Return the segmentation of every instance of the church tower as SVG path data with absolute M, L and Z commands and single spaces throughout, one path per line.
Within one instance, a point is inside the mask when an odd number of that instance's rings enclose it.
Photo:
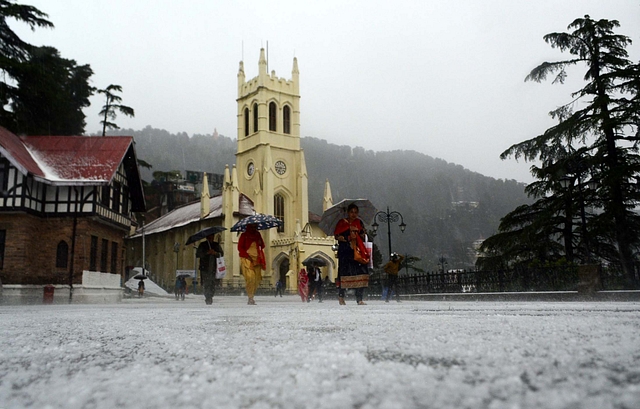
M 267 61 L 265 57 L 265 50 L 261 48 L 258 66 L 258 76 L 246 81 L 243 62 L 241 60 L 238 74 L 237 123 L 237 141 L 236 163 L 238 171 L 238 189 L 253 200 L 256 211 L 260 213 L 275 215 L 284 222 L 283 227 L 262 232 L 266 247 L 266 259 L 275 263 L 279 250 L 269 243 L 289 243 L 297 233 L 297 226 L 306 226 L 308 222 L 308 180 L 304 154 L 300 146 L 300 108 L 299 75 L 297 59 L 293 59 L 291 79 L 277 78 L 275 71 L 267 72 Z M 267 266 L 267 276 L 271 269 L 277 266 Z

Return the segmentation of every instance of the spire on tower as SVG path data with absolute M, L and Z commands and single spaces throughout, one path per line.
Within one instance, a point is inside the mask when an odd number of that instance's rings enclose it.
M 323 212 L 333 205 L 333 201 L 332 196 L 330 185 L 328 179 L 326 179 L 324 190 L 323 201 Z
M 267 74 L 267 62 L 265 54 L 265 49 L 261 48 L 260 52 L 259 67 L 259 75 L 262 76 L 266 76 Z
M 299 75 L 298 62 L 296 57 L 294 57 L 293 61 L 292 76 L 292 80 L 295 94 L 299 94 Z
M 244 66 L 243 61 L 240 61 L 239 64 L 239 70 L 237 75 L 238 79 L 238 85 L 239 89 L 245 83 L 245 79 Z
M 203 219 L 209 215 L 210 211 L 210 197 L 208 181 L 207 174 L 208 173 L 204 172 L 200 206 L 201 211 L 200 218 Z
M 224 176 L 224 184 L 225 188 L 230 185 L 231 185 L 231 181 L 229 165 L 227 164 L 225 165 Z

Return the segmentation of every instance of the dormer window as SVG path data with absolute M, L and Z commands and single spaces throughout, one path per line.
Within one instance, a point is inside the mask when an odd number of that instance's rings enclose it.
M 113 210 L 118 213 L 120 212 L 121 190 L 121 183 L 119 182 L 114 182 L 113 187 L 112 209 Z
M 103 185 L 101 188 L 101 204 L 105 206 L 105 207 L 109 207 L 111 198 L 110 195 L 110 186 L 108 185 Z
M 3 158 L 0 158 L 0 192 L 6 192 L 8 188 L 9 174 L 9 161 Z

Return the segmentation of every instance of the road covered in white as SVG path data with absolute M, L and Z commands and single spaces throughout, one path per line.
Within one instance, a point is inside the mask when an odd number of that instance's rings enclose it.
M 0 408 L 486 408 L 640 408 L 640 302 L 459 302 L 407 301 L 400 303 L 370 300 L 366 306 L 357 306 L 352 298 L 345 307 L 333 301 L 302 303 L 299 297 L 256 297 L 257 306 L 248 306 L 244 297 L 216 297 L 212 306 L 206 306 L 201 296 L 191 296 L 185 301 L 162 298 L 127 299 L 115 305 L 44 305 L 0 306 Z

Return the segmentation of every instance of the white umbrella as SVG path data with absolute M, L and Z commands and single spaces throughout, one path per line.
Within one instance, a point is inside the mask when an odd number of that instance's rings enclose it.
M 152 294 L 164 296 L 164 295 L 168 296 L 169 294 L 164 289 L 157 285 L 157 284 L 147 277 L 145 284 L 145 294 Z M 124 283 L 125 287 L 129 288 L 134 291 L 138 291 L 138 285 L 139 279 L 133 277 Z
M 319 226 L 327 235 L 333 235 L 337 224 L 341 219 L 348 218 L 347 209 L 352 203 L 359 207 L 359 218 L 366 224 L 370 224 L 378 210 L 368 199 L 359 199 L 345 199 L 330 207 L 323 213 L 320 221 Z

